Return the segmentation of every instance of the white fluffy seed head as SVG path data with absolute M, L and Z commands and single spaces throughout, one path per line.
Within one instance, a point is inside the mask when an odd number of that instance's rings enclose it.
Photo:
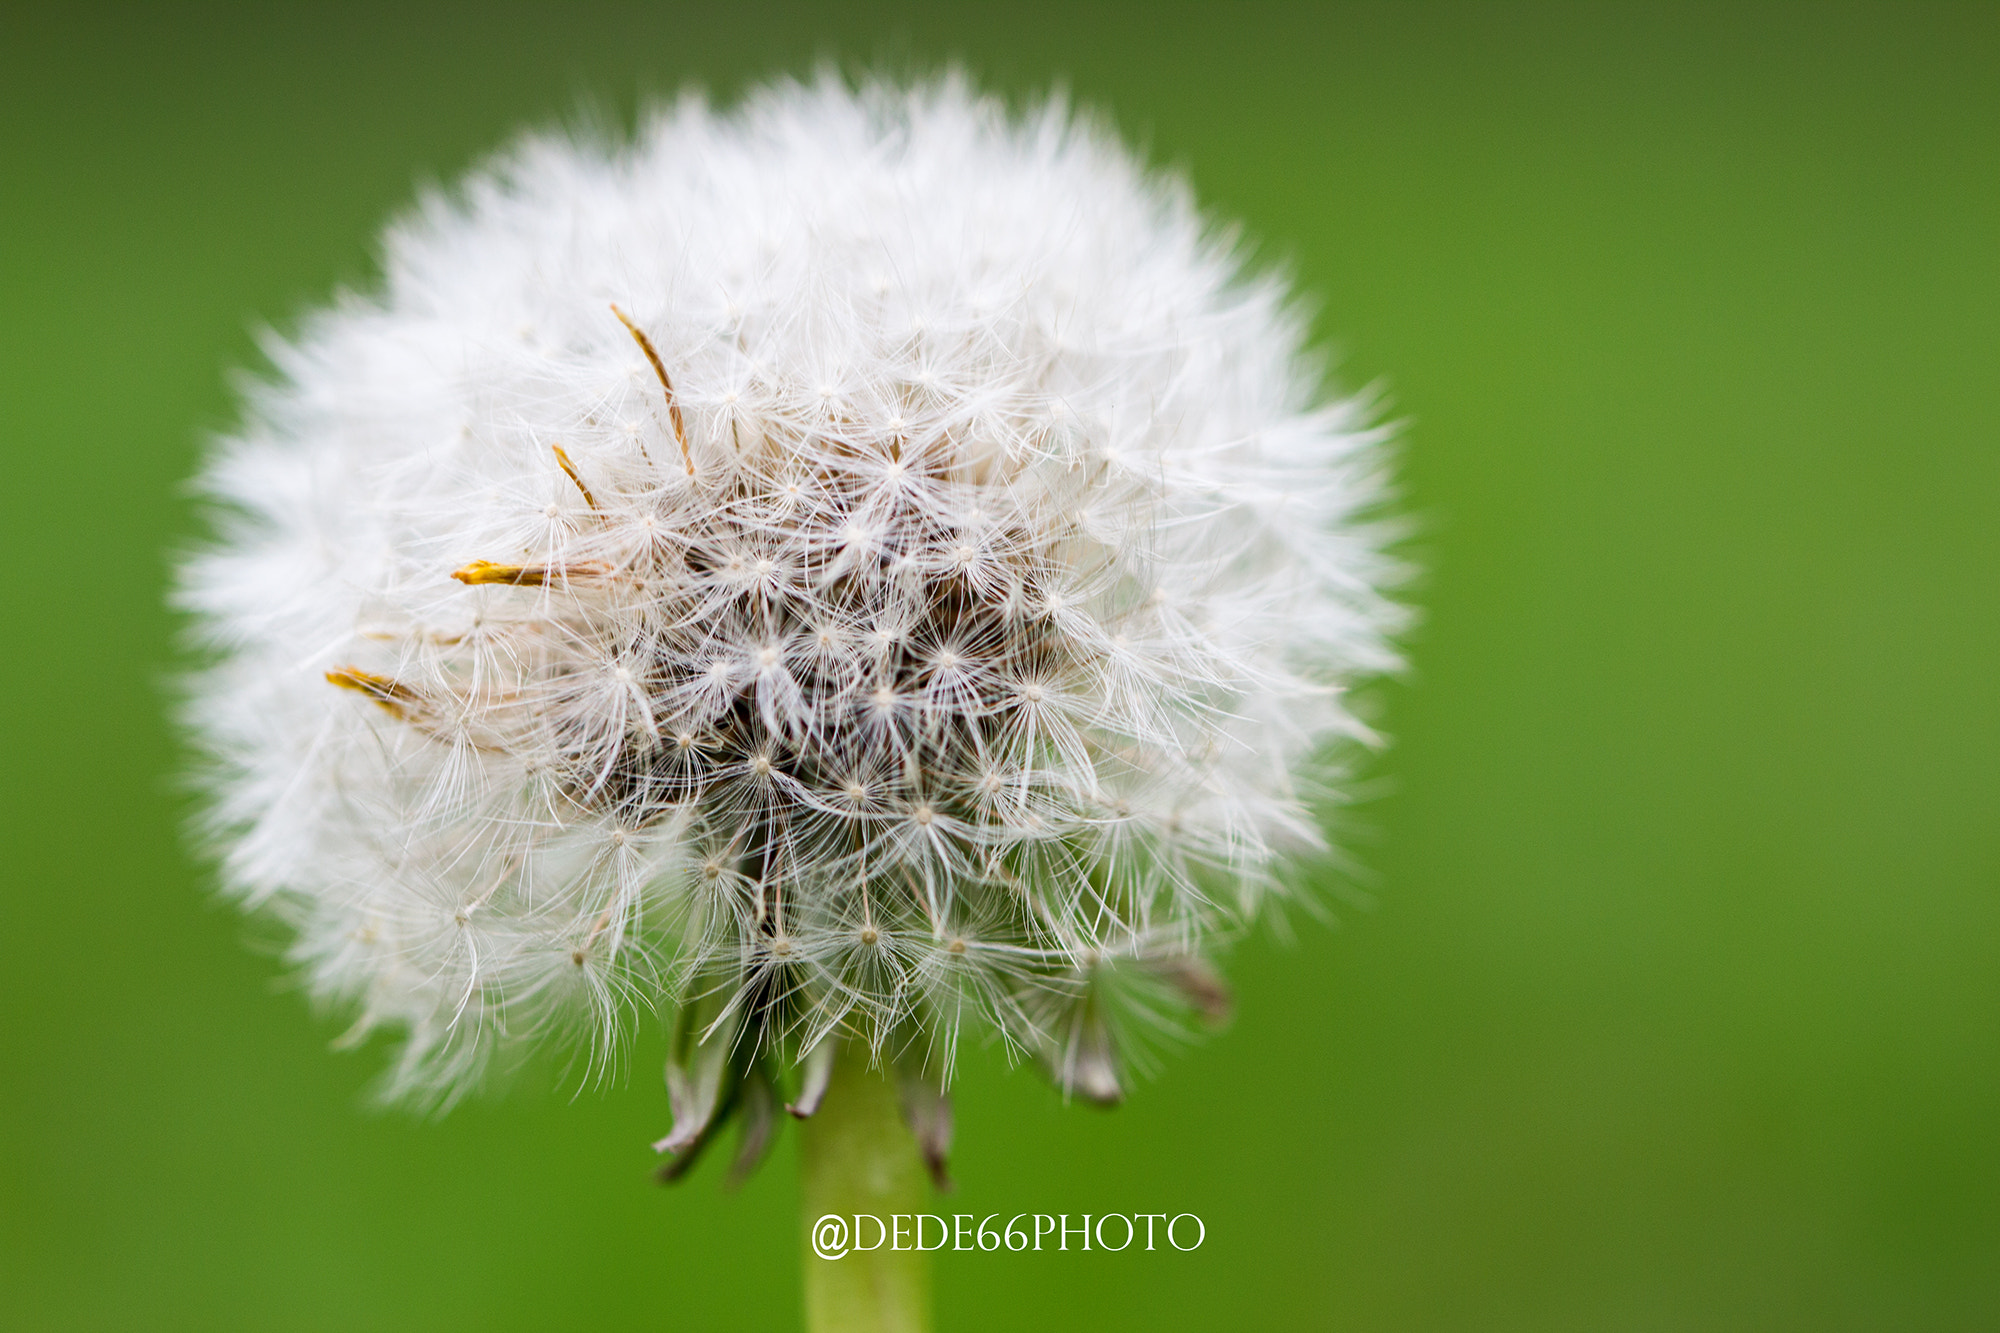
M 1341 702 L 1346 684 L 1390 668 L 1379 437 L 1355 400 L 1324 401 L 1287 296 L 1206 228 L 1179 181 L 1147 175 L 1111 137 L 1054 102 L 1016 118 L 952 78 L 912 89 L 826 80 L 768 88 L 728 115 L 686 100 L 623 147 L 534 137 L 389 232 L 384 289 L 313 316 L 207 471 L 208 490 L 228 507 L 217 543 L 186 567 L 182 591 L 219 653 L 198 684 L 191 716 L 215 764 L 213 812 L 234 894 L 284 914 L 314 990 L 408 1036 L 390 1091 L 448 1100 L 504 1045 L 581 1037 L 601 1059 L 635 1006 L 718 998 L 765 1047 L 798 1053 L 833 1033 L 948 1060 L 968 1019 L 1046 1056 L 1067 1087 L 1091 1095 L 1116 1074 L 1107 1005 L 1154 977 L 1203 1005 L 1202 948 L 1255 915 L 1282 856 L 1316 844 L 1300 777 L 1333 740 L 1367 735 Z

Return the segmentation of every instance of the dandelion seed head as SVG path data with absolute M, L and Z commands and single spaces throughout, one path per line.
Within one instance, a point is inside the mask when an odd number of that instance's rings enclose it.
M 793 1054 L 832 1033 L 947 1064 L 965 1023 L 1044 1056 L 1066 1089 L 1094 1097 L 1117 1089 L 1113 1001 L 1214 994 L 1200 957 L 1260 912 L 1285 860 L 1319 845 L 1306 800 L 1329 752 L 1370 739 L 1344 689 L 1394 667 L 1380 431 L 1360 401 L 1326 397 L 1283 284 L 1250 271 L 1176 179 L 1150 174 L 1106 130 L 1055 100 L 1015 115 L 951 77 L 913 87 L 823 80 L 770 86 L 727 113 L 688 99 L 652 119 L 629 145 L 532 136 L 389 230 L 382 288 L 306 320 L 205 474 L 209 493 L 232 512 L 181 584 L 215 652 L 188 713 L 214 764 L 211 811 L 229 890 L 294 928 L 293 957 L 317 993 L 404 1037 L 389 1093 L 448 1102 L 500 1052 L 541 1042 L 577 1045 L 598 1070 L 639 1012 L 712 1001 L 746 1048 Z

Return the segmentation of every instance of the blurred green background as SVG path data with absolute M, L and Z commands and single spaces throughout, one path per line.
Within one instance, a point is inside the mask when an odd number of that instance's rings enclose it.
M 371 275 L 373 236 L 423 179 L 449 179 L 514 132 L 594 106 L 614 120 L 694 79 L 722 93 L 828 55 L 921 68 L 957 56 L 999 90 L 1067 83 L 1297 271 L 1350 386 L 1380 381 L 1405 422 L 1403 474 L 1426 574 L 1409 678 L 1378 692 L 1395 745 L 1347 822 L 1371 899 L 1237 951 L 1238 1020 L 1108 1114 L 1061 1106 L 1034 1075 L 976 1059 L 959 1098 L 958 1211 L 1194 1211 L 1208 1224 L 1199 1253 L 940 1256 L 943 1329 L 1987 1329 L 2000 1327 L 2000 724 L 2000 8 L 989 6 L 564 5 L 541 8 L 396 6 L 0 10 L 0 558 L 8 599 L 0 640 L 0 1326 L 27 1329 L 792 1328 L 798 1318 L 792 1146 L 744 1191 L 651 1185 L 647 1144 L 668 1122 L 650 1033 L 624 1086 L 574 1098 L 543 1068 L 433 1124 L 365 1105 L 382 1053 L 329 1054 L 335 1021 L 314 1017 L 183 849 L 182 754 L 161 715 L 178 652 L 162 596 L 170 550 L 197 530 L 184 490 L 205 434 L 231 422 L 230 373 L 258 363 L 252 333 Z

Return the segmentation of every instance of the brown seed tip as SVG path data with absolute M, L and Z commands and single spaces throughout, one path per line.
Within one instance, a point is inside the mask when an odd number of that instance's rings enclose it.
M 583 482 L 568 455 L 560 445 L 553 445 L 552 448 L 560 467 L 581 493 L 589 507 L 597 512 L 600 508 L 588 486 Z
M 644 331 L 616 304 L 612 302 L 610 309 L 625 327 L 643 352 L 662 386 L 672 425 L 684 462 L 687 473 L 691 478 L 694 473 L 683 415 L 677 401 L 676 394 L 661 357 Z
M 536 587 L 600 577 L 610 572 L 610 566 L 601 561 L 581 561 L 563 565 L 509 565 L 483 560 L 476 560 L 453 572 L 451 577 L 469 586 L 491 584 Z
M 325 672 L 325 679 L 331 684 L 362 693 L 387 710 L 399 716 L 404 716 L 422 701 L 417 691 L 389 677 L 363 671 L 353 666 L 344 666 Z
M 541 571 L 532 567 L 506 565 L 478 559 L 453 572 L 451 577 L 467 585 L 501 584 L 518 586 L 524 584 L 538 585 L 542 582 Z

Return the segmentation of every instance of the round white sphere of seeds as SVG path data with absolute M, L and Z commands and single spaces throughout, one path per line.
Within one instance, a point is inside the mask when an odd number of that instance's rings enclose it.
M 381 288 L 307 318 L 207 472 L 221 536 L 186 568 L 183 593 L 216 651 L 190 709 L 212 763 L 212 818 L 233 893 L 284 918 L 314 990 L 407 1037 L 389 1092 L 445 1101 L 474 1083 L 494 1051 L 555 1038 L 601 1066 L 634 1013 L 676 1005 L 751 1059 L 795 1060 L 837 1038 L 948 1070 L 962 1030 L 987 1031 L 1046 1060 L 1067 1091 L 1117 1097 L 1129 1006 L 1220 1001 L 1203 950 L 1256 916 L 1285 857 L 1317 846 L 1312 768 L 1367 733 L 1342 702 L 1347 685 L 1392 667 L 1380 439 L 1362 402 L 1326 398 L 1282 284 L 1252 275 L 1175 180 L 1146 173 L 1111 135 L 1055 103 L 1015 116 L 950 78 L 912 89 L 824 80 L 771 87 L 725 115 L 691 99 L 650 121 L 630 145 L 534 137 L 391 229 Z

